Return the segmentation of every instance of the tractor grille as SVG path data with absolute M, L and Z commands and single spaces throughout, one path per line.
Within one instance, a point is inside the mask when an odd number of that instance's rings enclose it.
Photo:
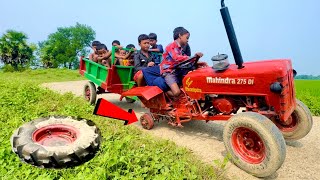
M 283 90 L 280 96 L 281 97 L 280 102 L 280 118 L 284 120 L 288 118 L 290 116 L 294 109 L 296 104 L 295 99 L 294 84 L 293 77 L 293 73 L 292 69 L 287 72 L 286 76 L 282 77 L 280 81 L 283 87 Z

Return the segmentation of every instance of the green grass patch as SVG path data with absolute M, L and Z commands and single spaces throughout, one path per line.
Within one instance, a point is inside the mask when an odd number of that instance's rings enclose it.
M 64 70 L 58 70 L 40 71 L 35 71 L 16 73 L 0 73 L 0 141 L 1 145 L 0 152 L 0 175 L 1 179 L 69 179 L 178 179 L 217 179 L 213 167 L 204 164 L 197 159 L 187 149 L 179 147 L 169 141 L 156 139 L 143 133 L 138 129 L 133 126 L 124 126 L 121 122 L 92 115 L 93 107 L 89 105 L 82 98 L 73 96 L 71 93 L 61 95 L 52 91 L 41 88 L 36 84 L 47 81 L 77 80 L 81 79 L 74 71 Z M 103 141 L 99 151 L 95 158 L 80 166 L 72 168 L 59 170 L 37 168 L 21 162 L 16 154 L 11 151 L 10 138 L 14 130 L 24 123 L 40 117 L 59 114 L 80 117 L 93 120 L 101 130 L 103 137 Z
M 295 80 L 296 96 L 299 99 L 306 104 L 311 111 L 313 115 L 319 116 L 320 114 L 320 80 Z
M 33 70 L 29 69 L 22 72 L 6 72 L 0 71 L 0 78 L 7 81 L 16 81 L 22 78 L 25 82 L 26 81 L 37 83 L 52 82 L 73 81 L 80 80 L 87 80 L 82 76 L 80 75 L 78 70 L 60 69 L 41 69 Z

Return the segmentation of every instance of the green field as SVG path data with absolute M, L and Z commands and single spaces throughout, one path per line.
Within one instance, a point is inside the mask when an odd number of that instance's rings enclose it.
M 302 101 L 308 106 L 311 111 L 313 115 L 320 116 L 320 80 L 295 80 L 296 96 L 296 97 Z
M 62 95 L 39 87 L 39 83 L 54 81 L 82 80 L 77 71 L 61 70 L 39 70 L 35 71 L 28 71 L 20 73 L 4 73 L 0 72 L 0 140 L 1 145 L 0 152 L 0 179 L 6 179 L 10 180 L 17 179 L 88 179 L 175 179 L 216 179 L 216 174 L 211 166 L 204 164 L 194 157 L 189 150 L 177 146 L 173 143 L 169 141 L 155 139 L 143 133 L 138 129 L 133 126 L 123 126 L 123 123 L 92 115 L 94 107 L 89 105 L 82 98 L 74 96 L 70 93 Z M 24 163 L 20 162 L 18 156 L 11 151 L 11 147 L 9 139 L 14 130 L 24 123 L 31 120 L 42 116 L 55 115 L 67 115 L 86 118 L 94 121 L 101 130 L 103 137 L 103 141 L 99 151 L 94 159 L 78 167 L 61 170 L 40 169 Z

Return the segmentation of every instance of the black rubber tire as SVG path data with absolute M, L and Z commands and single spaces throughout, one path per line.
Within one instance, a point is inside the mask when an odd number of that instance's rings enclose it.
M 99 148 L 101 141 L 101 135 L 99 130 L 92 121 L 83 119 L 76 120 L 72 117 L 58 116 L 53 116 L 45 118 L 40 118 L 24 124 L 15 131 L 11 137 L 11 144 L 13 152 L 17 154 L 22 161 L 33 165 L 38 167 L 49 168 L 60 168 L 71 167 L 79 165 L 93 158 L 95 154 Z M 80 132 L 76 140 L 72 143 L 67 145 L 59 146 L 45 146 L 38 143 L 33 140 L 33 133 L 37 130 L 43 127 L 50 125 L 54 125 L 56 124 L 60 124 L 72 126 Z
M 151 114 L 149 113 L 144 113 L 140 118 L 140 122 L 143 128 L 149 130 L 153 128 L 154 124 L 154 120 Z
M 134 103 L 136 100 L 126 97 L 125 98 L 126 102 L 130 103 Z
M 304 137 L 310 132 L 313 125 L 313 121 L 311 112 L 310 111 L 306 105 L 302 102 L 300 100 L 296 99 L 297 104 L 296 108 L 292 114 L 293 117 L 294 115 L 294 118 L 297 118 L 297 123 L 296 128 L 292 131 L 281 131 L 285 139 L 285 140 L 290 141 L 298 140 Z M 277 124 L 277 125 L 280 129 L 281 130 L 280 124 Z
M 285 141 L 280 131 L 273 122 L 266 117 L 257 113 L 251 112 L 245 112 L 236 115 L 231 118 L 227 123 L 224 129 L 223 136 L 224 143 L 227 151 L 231 155 L 231 159 L 235 165 L 252 175 L 259 177 L 265 177 L 269 176 L 273 174 L 280 168 L 284 161 L 286 156 L 286 146 Z M 260 138 L 263 142 L 265 151 L 263 151 L 265 154 L 265 158 L 259 163 L 251 163 L 244 160 L 235 149 L 232 142 L 232 135 L 237 128 L 244 128 L 249 129 L 256 133 Z
M 96 87 L 94 83 L 90 81 L 86 83 L 83 89 L 83 95 L 86 100 L 92 105 L 94 105 L 96 103 L 97 93 Z M 88 100 L 87 97 L 86 92 L 89 87 L 90 92 L 90 96 Z

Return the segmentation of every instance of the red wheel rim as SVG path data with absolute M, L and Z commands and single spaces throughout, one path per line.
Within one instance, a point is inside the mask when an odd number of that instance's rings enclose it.
M 86 100 L 88 100 L 89 102 L 91 94 L 90 89 L 89 87 L 86 87 L 85 92 L 85 96 Z
M 41 128 L 35 131 L 32 136 L 34 142 L 38 143 L 45 146 L 64 146 L 73 143 L 77 138 L 79 134 L 79 132 L 73 127 L 67 125 L 59 124 L 55 124 L 53 125 L 49 125 Z
M 143 127 L 143 128 L 147 129 L 151 129 L 151 128 L 153 125 L 152 117 L 148 114 L 144 114 L 141 118 L 141 124 Z
M 298 123 L 298 119 L 296 115 L 294 114 L 293 114 L 288 118 L 289 119 L 285 122 L 279 120 L 278 119 L 276 124 L 277 126 L 280 130 L 280 131 L 285 132 L 290 132 L 294 131 L 297 127 Z
M 232 145 L 237 154 L 239 154 L 242 159 L 247 162 L 251 164 L 258 164 L 262 162 L 265 159 L 266 155 L 266 151 L 264 143 L 258 134 L 250 129 L 242 127 L 238 127 L 240 128 L 235 129 L 232 135 Z

